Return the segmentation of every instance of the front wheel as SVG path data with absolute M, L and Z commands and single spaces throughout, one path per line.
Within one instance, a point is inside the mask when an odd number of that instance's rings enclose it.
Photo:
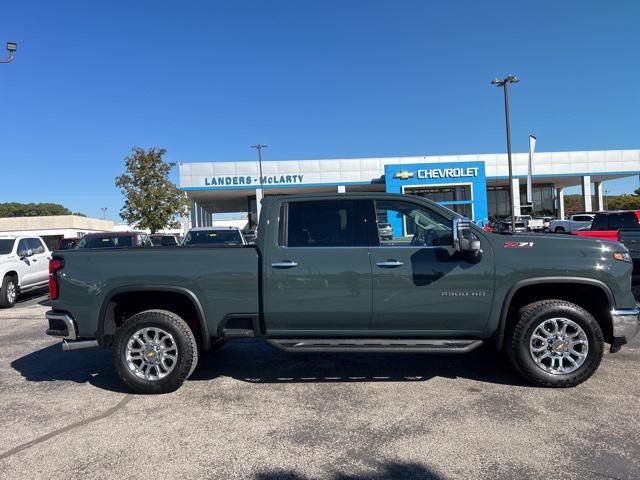
M 517 320 L 508 333 L 507 353 L 514 366 L 526 379 L 535 384 L 547 387 L 573 387 L 587 380 L 597 369 L 602 359 L 604 347 L 603 335 L 599 325 L 590 313 L 579 306 L 563 300 L 543 300 L 527 305 L 519 310 Z
M 168 393 L 177 390 L 195 369 L 198 359 L 198 347 L 193 333 L 184 320 L 173 312 L 162 310 L 148 310 L 139 313 L 126 320 L 117 331 L 113 348 L 113 359 L 116 370 L 125 384 L 137 393 L 150 394 Z

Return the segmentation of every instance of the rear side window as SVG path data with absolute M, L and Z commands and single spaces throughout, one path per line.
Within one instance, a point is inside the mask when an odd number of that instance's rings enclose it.
M 280 244 L 289 247 L 341 247 L 366 246 L 366 233 L 362 219 L 356 212 L 356 202 L 344 200 L 332 201 L 292 202 L 285 205 L 286 214 L 281 216 Z
M 81 240 L 76 248 L 99 248 L 122 247 L 131 247 L 133 238 L 132 236 L 123 236 L 119 237 L 113 236 L 86 236 Z
M 605 231 L 609 229 L 609 216 L 607 215 L 597 215 L 594 219 L 592 224 L 591 229 L 595 231 Z
M 44 246 L 40 240 L 36 238 L 29 238 L 28 241 L 29 241 L 29 245 L 32 250 L 34 254 L 38 254 L 46 252 Z
M 615 214 L 611 215 L 609 221 L 609 230 L 617 230 L 621 228 L 632 228 L 637 227 L 637 222 L 636 215 L 631 212 L 624 212 L 626 213 Z
M 242 239 L 238 230 L 197 230 L 195 231 L 190 231 L 185 238 L 184 243 L 185 246 L 196 245 L 242 245 Z

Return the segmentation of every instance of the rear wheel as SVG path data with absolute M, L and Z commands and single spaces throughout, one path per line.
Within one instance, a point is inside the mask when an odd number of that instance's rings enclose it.
M 130 317 L 117 331 L 113 348 L 113 360 L 117 371 L 124 383 L 137 393 L 167 393 L 177 390 L 195 369 L 198 359 L 198 347 L 193 333 L 184 320 L 173 312 L 162 310 L 147 310 Z
M 517 320 L 510 330 L 508 336 L 507 354 L 515 367 L 527 380 L 540 386 L 553 387 L 573 387 L 585 381 L 597 370 L 602 358 L 604 347 L 603 335 L 599 325 L 590 313 L 579 306 L 563 300 L 543 300 L 528 305 L 520 309 Z
M 14 306 L 16 302 L 17 296 L 17 282 L 15 277 L 7 275 L 3 279 L 2 284 L 0 288 L 0 307 L 5 308 L 9 308 Z
M 565 229 L 562 227 L 556 227 L 554 231 L 556 233 L 565 233 Z

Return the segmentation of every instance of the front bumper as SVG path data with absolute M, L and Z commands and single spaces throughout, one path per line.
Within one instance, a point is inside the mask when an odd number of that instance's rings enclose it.
M 79 339 L 78 332 L 75 320 L 68 313 L 49 310 L 45 315 L 49 323 L 49 327 L 45 334 L 63 339 L 62 349 L 66 351 L 87 348 L 91 348 L 99 346 L 97 340 L 85 339 Z
M 613 329 L 613 341 L 611 345 L 611 352 L 615 352 L 619 350 L 621 346 L 627 343 L 637 335 L 640 330 L 640 308 L 634 308 L 632 309 L 614 309 L 611 313 Z

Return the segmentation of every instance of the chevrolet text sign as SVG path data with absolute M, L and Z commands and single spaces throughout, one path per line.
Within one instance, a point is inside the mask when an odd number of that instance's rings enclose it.
M 429 179 L 471 177 L 477 177 L 479 173 L 479 167 L 455 167 L 453 168 L 443 168 L 421 169 L 417 169 L 417 179 Z

